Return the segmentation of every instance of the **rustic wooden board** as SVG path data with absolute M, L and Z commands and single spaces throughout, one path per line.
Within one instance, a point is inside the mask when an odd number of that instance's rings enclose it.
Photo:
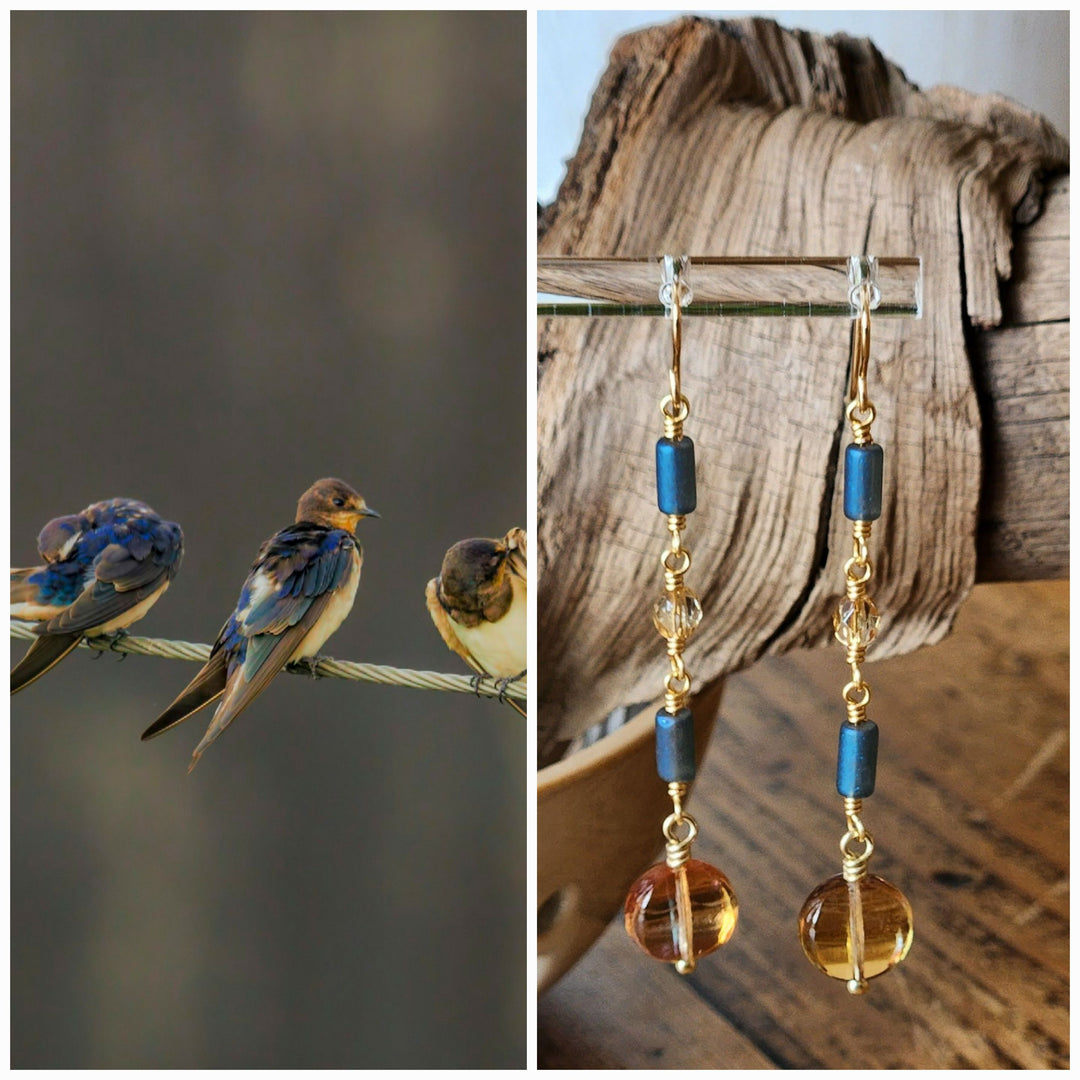
M 1069 176 L 1055 177 L 1047 187 L 1042 213 L 1030 224 L 1016 229 L 1013 253 L 1013 278 L 1001 289 L 1005 323 L 994 329 L 972 331 L 969 346 L 975 382 L 980 392 L 985 469 L 977 539 L 977 576 L 979 580 L 1032 580 L 1069 575 L 1068 473 L 1069 469 L 1069 298 L 1068 279 L 1069 223 Z
M 541 216 L 540 254 L 639 255 L 668 251 L 716 254 L 820 254 L 858 250 L 924 257 L 926 314 L 921 323 L 879 320 L 875 325 L 870 393 L 879 409 L 874 432 L 888 454 L 876 599 L 894 614 L 882 653 L 899 654 L 942 639 L 976 575 L 976 540 L 987 472 L 982 396 L 969 338 L 1002 322 L 1016 221 L 1035 236 L 1050 174 L 1067 169 L 1068 144 L 1039 117 L 1000 99 L 941 89 L 922 94 L 867 42 L 787 31 L 765 20 L 714 21 L 690 18 L 624 37 L 616 46 L 558 198 Z M 842 441 L 849 327 L 839 322 L 805 319 L 694 320 L 684 334 L 684 387 L 693 409 L 686 429 L 698 446 L 698 507 L 685 537 L 695 559 L 690 579 L 708 613 L 686 656 L 700 686 L 768 654 L 823 641 L 846 550 L 837 463 Z M 657 587 L 662 529 L 652 496 L 652 445 L 661 428 L 655 402 L 664 391 L 669 332 L 659 319 L 543 320 L 538 415 L 540 762 L 556 760 L 566 742 L 617 707 L 654 696 L 656 641 L 647 612 Z M 1028 453 L 1021 474 L 1000 471 L 1004 492 L 979 540 L 1001 554 L 990 576 L 1018 578 L 1017 557 L 1036 573 L 1064 573 L 1067 433 L 1059 422 L 1045 431 L 1045 460 Z M 1059 419 L 1067 340 L 1058 328 L 1038 340 L 1043 357 L 1027 406 Z M 1010 451 L 1032 426 L 1006 407 L 991 417 L 990 447 Z M 1065 210 L 1036 239 L 1058 240 L 1044 266 L 1066 267 L 1061 253 Z M 1043 289 L 1027 299 L 1018 291 L 1011 311 L 1051 310 Z M 1013 355 L 987 339 L 980 355 L 994 364 Z M 1038 329 L 1009 342 L 1027 356 Z
M 878 789 L 864 815 L 879 847 L 872 869 L 904 889 L 915 909 L 915 943 L 906 962 L 857 1000 L 813 969 L 801 954 L 794 919 L 808 891 L 838 868 L 837 844 L 844 820 L 833 783 L 839 690 L 846 670 L 839 647 L 770 658 L 727 680 L 721 713 L 690 807 L 702 830 L 695 854 L 725 869 L 740 899 L 740 925 L 732 942 L 686 979 L 640 955 L 616 919 L 595 948 L 538 1003 L 540 1067 L 1057 1068 L 1066 1066 L 1068 1051 L 1068 584 L 1038 582 L 977 585 L 959 614 L 953 635 L 936 647 L 881 661 L 865 665 L 882 742 Z

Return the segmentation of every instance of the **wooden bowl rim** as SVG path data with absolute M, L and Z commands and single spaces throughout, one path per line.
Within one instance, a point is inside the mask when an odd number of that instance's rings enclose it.
M 654 737 L 654 709 L 646 708 L 637 716 L 590 746 L 546 767 L 538 772 L 537 797 L 541 798 L 553 795 L 564 788 L 582 780 L 586 774 L 592 773 L 600 763 L 606 764 L 639 751 L 641 742 Z

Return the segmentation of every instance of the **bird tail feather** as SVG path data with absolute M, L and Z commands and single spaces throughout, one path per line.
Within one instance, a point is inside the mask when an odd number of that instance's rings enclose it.
M 226 688 L 227 674 L 226 656 L 223 650 L 214 654 L 195 677 L 168 708 L 143 732 L 141 739 L 145 741 L 157 736 L 180 723 L 208 704 L 220 697 Z
M 75 648 L 83 636 L 81 632 L 48 634 L 36 639 L 24 656 L 11 671 L 11 694 L 15 693 L 29 685 L 49 670 Z

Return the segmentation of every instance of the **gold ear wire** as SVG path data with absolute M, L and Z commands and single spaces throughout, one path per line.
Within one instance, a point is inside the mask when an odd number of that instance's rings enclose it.
M 669 376 L 673 411 L 678 412 L 682 404 L 681 381 L 682 314 L 683 292 L 681 276 L 677 276 L 673 288 L 674 295 L 671 307 L 672 361 Z
M 867 395 L 867 383 L 871 338 L 871 301 L 872 291 L 869 283 L 864 283 L 858 290 L 860 302 L 858 315 L 853 329 L 851 355 L 851 372 L 848 399 L 857 402 L 857 407 L 864 412 L 870 407 Z

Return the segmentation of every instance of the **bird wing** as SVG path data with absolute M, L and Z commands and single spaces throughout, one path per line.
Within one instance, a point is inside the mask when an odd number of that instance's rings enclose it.
M 10 617 L 35 622 L 53 618 L 67 607 L 69 601 L 50 595 L 44 594 L 41 585 L 42 576 L 50 574 L 50 566 L 36 566 L 25 568 L 10 568 Z
M 178 525 L 162 521 L 148 534 L 129 535 L 121 541 L 108 544 L 92 559 L 92 575 L 88 572 L 83 590 L 68 607 L 45 623 L 44 630 L 49 633 L 88 632 L 112 622 L 163 588 L 178 571 L 182 557 L 182 534 Z
M 264 546 L 245 583 L 235 614 L 237 632 L 249 640 L 263 634 L 280 634 L 304 621 L 308 630 L 314 620 L 309 617 L 314 603 L 321 598 L 329 599 L 344 582 L 352 569 L 357 545 L 344 530 L 328 530 L 321 527 L 299 524 L 280 533 Z
M 247 647 L 247 659 L 229 675 L 224 695 L 205 733 L 195 749 L 188 771 L 193 769 L 204 752 L 245 708 L 250 705 L 282 668 L 288 663 L 296 649 L 331 600 L 330 594 L 323 594 L 311 603 L 305 618 L 279 635 L 263 634 L 251 640 Z
M 471 653 L 462 643 L 454 631 L 452 621 L 439 600 L 437 578 L 428 582 L 425 592 L 427 608 L 434 624 L 447 647 L 461 657 L 479 674 L 487 674 Z
M 215 648 L 221 647 L 229 661 L 223 697 L 206 732 L 195 750 L 189 772 L 212 742 L 250 704 L 287 663 L 317 623 L 354 567 L 356 545 L 344 531 L 297 525 L 284 531 L 265 544 L 245 583 L 237 609 L 225 627 Z
M 39 573 L 46 568 L 38 566 L 23 568 L 10 568 L 10 604 L 15 605 L 32 603 L 37 599 L 38 591 L 37 586 L 29 580 L 32 575 Z M 13 617 L 17 617 L 13 611 Z

